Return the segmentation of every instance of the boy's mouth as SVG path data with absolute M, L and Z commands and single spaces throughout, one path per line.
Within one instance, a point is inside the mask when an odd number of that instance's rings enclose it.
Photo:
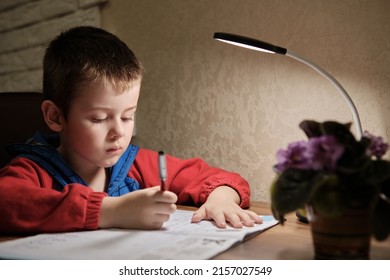
M 117 153 L 121 152 L 122 148 L 123 147 L 113 147 L 106 150 L 106 151 L 110 153 Z

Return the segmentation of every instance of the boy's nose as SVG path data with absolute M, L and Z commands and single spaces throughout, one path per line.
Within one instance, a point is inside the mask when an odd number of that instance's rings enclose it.
M 110 133 L 110 137 L 115 139 L 123 137 L 125 135 L 125 131 L 123 123 L 120 121 L 115 121 L 111 129 Z

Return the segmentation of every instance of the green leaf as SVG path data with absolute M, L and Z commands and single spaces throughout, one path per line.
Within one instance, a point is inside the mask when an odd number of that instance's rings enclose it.
M 282 226 L 284 223 L 284 215 L 279 213 L 273 206 L 271 203 L 271 210 L 273 215 L 275 219 L 277 219 L 280 223 Z
M 323 135 L 332 135 L 336 138 L 339 143 L 347 145 L 349 144 L 353 144 L 357 143 L 357 142 L 354 136 L 350 131 L 350 129 L 351 123 L 343 124 L 333 121 L 326 121 L 321 124 L 320 127 L 323 133 Z
M 384 194 L 385 196 L 390 197 L 390 178 L 388 178 L 388 179 L 380 184 L 380 192 Z
M 382 241 L 386 239 L 390 234 L 390 204 L 388 200 L 383 199 L 379 197 L 375 207 L 374 209 L 373 216 L 372 229 L 374 237 L 379 241 Z
M 370 165 L 366 168 L 364 175 L 367 183 L 373 185 L 377 185 L 382 183 L 390 178 L 390 162 L 383 160 L 374 160 L 376 161 L 371 161 Z
M 344 212 L 345 208 L 345 203 L 343 195 L 342 196 L 344 186 L 340 184 L 339 179 L 335 176 L 326 176 L 323 181 L 318 183 L 313 191 L 313 196 L 311 200 L 313 206 L 317 211 L 325 216 L 332 217 L 338 216 Z
M 308 138 L 321 136 L 322 135 L 320 127 L 320 123 L 312 120 L 303 120 L 299 125 L 299 126 L 305 133 Z
M 277 216 L 282 216 L 299 208 L 303 208 L 307 201 L 309 197 L 311 188 L 316 174 L 314 171 L 291 168 L 284 171 L 273 183 L 271 187 L 271 202 L 272 208 L 274 212 Z

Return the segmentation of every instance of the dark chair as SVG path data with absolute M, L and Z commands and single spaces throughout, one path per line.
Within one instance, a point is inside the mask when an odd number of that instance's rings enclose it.
M 10 158 L 6 150 L 6 146 L 13 143 L 25 143 L 36 131 L 49 132 L 49 129 L 44 122 L 40 107 L 43 100 L 42 94 L 38 92 L 0 92 L 0 134 L 1 132 L 0 141 L 0 166 L 3 166 Z

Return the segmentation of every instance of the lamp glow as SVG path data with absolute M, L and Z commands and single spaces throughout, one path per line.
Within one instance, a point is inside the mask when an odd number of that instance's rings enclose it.
M 270 53 L 275 54 L 279 54 L 288 56 L 305 64 L 315 70 L 329 81 L 336 87 L 343 97 L 347 103 L 351 111 L 358 139 L 362 138 L 362 128 L 358 112 L 352 100 L 346 91 L 337 80 L 324 70 L 317 65 L 313 63 L 299 55 L 282 47 L 277 46 L 255 39 L 233 34 L 218 32 L 214 34 L 214 39 L 227 43 L 246 48 L 258 51 Z

